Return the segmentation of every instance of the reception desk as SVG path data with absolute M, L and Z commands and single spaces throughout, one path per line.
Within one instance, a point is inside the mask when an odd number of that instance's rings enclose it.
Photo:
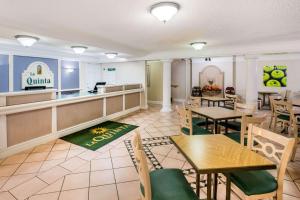
M 105 86 L 104 92 L 95 94 L 86 92 L 58 93 L 54 90 L 30 91 L 7 93 L 0 94 L 1 103 L 0 110 L 0 158 L 19 152 L 45 142 L 67 135 L 102 122 L 124 116 L 141 108 L 141 97 L 144 91 L 141 84 L 132 84 L 128 85 L 121 85 Z

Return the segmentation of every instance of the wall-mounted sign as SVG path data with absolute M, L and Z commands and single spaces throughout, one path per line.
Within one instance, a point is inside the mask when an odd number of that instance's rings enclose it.
M 46 86 L 46 88 L 53 88 L 54 86 L 54 76 L 52 72 L 47 64 L 43 62 L 32 62 L 28 67 L 22 74 L 22 89 L 25 89 L 25 87 L 40 86 Z

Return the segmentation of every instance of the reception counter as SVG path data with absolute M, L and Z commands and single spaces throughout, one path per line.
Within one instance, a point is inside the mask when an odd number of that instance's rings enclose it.
M 141 108 L 141 98 L 144 90 L 140 84 L 131 84 L 129 85 L 122 85 L 106 86 L 104 92 L 95 94 L 86 92 L 58 93 L 56 96 L 56 90 L 49 90 L 9 93 L 4 93 L 0 94 L 1 103 L 0 110 L 0 158 L 19 152 L 45 142 L 64 136 L 105 121 L 124 116 Z

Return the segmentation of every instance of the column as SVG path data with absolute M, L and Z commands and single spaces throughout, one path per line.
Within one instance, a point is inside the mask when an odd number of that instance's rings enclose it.
M 185 67 L 186 81 L 185 86 L 186 84 L 186 100 L 190 97 L 191 93 L 191 59 L 185 59 Z
M 246 104 L 252 104 L 257 105 L 258 93 L 258 82 L 257 61 L 257 57 L 251 56 L 246 56 L 245 59 L 247 63 L 247 70 L 246 91 Z
M 172 111 L 171 106 L 171 60 L 165 60 L 161 61 L 163 62 L 163 100 L 161 112 L 170 112 Z

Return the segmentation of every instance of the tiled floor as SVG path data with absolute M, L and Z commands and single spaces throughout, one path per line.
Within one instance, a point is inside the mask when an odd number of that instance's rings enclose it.
M 133 134 L 133 131 L 94 152 L 61 140 L 52 141 L 8 158 L 0 160 L 0 200 L 76 200 L 135 200 L 139 199 L 139 185 L 138 176 L 125 145 L 124 140 L 130 140 Z M 146 138 L 168 136 L 179 133 L 178 119 L 176 113 L 159 113 L 159 107 L 152 106 L 149 110 L 136 113 L 119 121 L 140 126 L 142 138 Z M 165 168 L 172 167 L 186 169 L 191 168 L 188 162 L 179 154 L 174 146 L 169 144 L 167 145 L 152 147 L 151 150 L 160 164 Z M 289 164 L 284 185 L 284 200 L 293 200 L 300 199 L 300 148 L 298 148 L 297 157 L 296 161 Z M 218 199 L 224 199 L 225 188 L 221 183 L 218 190 Z M 189 175 L 186 179 L 193 181 L 193 175 Z M 205 196 L 205 189 L 201 193 L 203 199 Z M 233 193 L 232 199 L 238 199 Z

